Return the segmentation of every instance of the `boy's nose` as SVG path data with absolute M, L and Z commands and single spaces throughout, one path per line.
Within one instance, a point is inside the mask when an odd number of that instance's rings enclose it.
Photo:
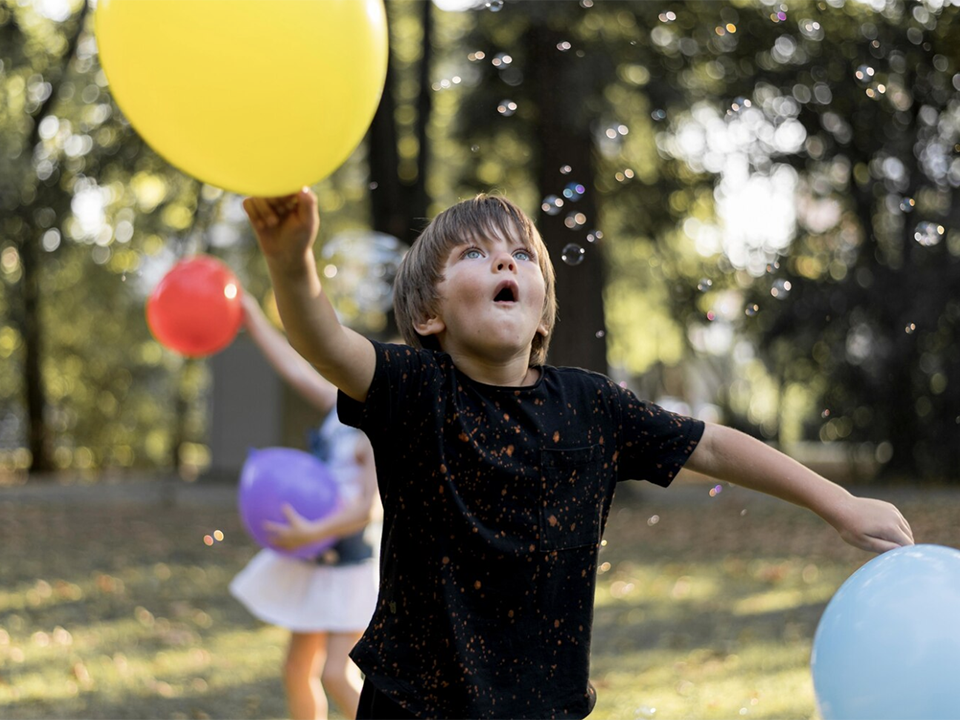
M 496 267 L 497 271 L 510 270 L 515 270 L 515 262 L 512 256 L 508 254 L 506 255 L 502 255 L 497 258 Z

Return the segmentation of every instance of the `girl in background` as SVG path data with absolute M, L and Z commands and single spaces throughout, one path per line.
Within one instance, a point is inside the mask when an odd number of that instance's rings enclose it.
M 372 449 L 364 433 L 341 424 L 336 413 L 337 390 L 289 345 L 284 336 L 271 324 L 253 297 L 243 292 L 244 323 L 248 333 L 280 376 L 326 418 L 318 429 L 309 435 L 310 452 L 326 463 L 338 483 L 343 506 L 337 514 L 312 523 L 288 507 L 284 509 L 289 525 L 271 525 L 276 545 L 290 548 L 336 536 L 339 541 L 313 561 L 292 558 L 265 548 L 231 581 L 230 592 L 258 619 L 290 630 L 291 636 L 283 671 L 288 707 L 293 720 L 322 720 L 328 717 L 327 694 L 347 718 L 356 718 L 361 682 L 359 671 L 348 655 L 366 627 L 374 611 L 377 595 L 377 571 L 374 549 L 379 542 L 372 521 L 379 506 Z

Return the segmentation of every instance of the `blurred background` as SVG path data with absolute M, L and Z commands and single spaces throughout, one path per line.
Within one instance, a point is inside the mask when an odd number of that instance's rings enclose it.
M 317 187 L 322 217 L 317 262 L 343 320 L 374 338 L 391 338 L 390 281 L 403 251 L 436 212 L 479 191 L 504 192 L 535 218 L 557 267 L 560 316 L 548 361 L 601 371 L 671 409 L 732 425 L 783 449 L 835 480 L 899 503 L 920 541 L 960 545 L 960 462 L 960 53 L 957 5 L 943 0 L 532 1 L 388 0 L 390 64 L 383 100 L 365 140 L 345 165 Z M 90 5 L 81 0 L 0 0 L 0 714 L 11 717 L 279 717 L 285 712 L 279 672 L 285 633 L 254 620 L 225 592 L 228 581 L 256 551 L 236 517 L 234 485 L 249 446 L 305 446 L 304 431 L 318 420 L 275 375 L 243 332 L 225 351 L 205 359 L 186 359 L 154 341 L 143 318 L 146 297 L 178 259 L 203 251 L 224 260 L 278 323 L 265 269 L 238 198 L 172 169 L 137 137 L 115 104 L 98 60 Z M 682 484 L 667 491 L 621 487 L 601 555 L 593 656 L 598 718 L 816 718 L 809 672 L 810 641 L 824 605 L 867 554 L 845 547 L 819 518 L 729 485 Z
M 959 233 L 960 137 L 957 6 L 941 1 L 697 2 L 388 0 L 391 50 L 387 87 L 368 137 L 344 167 L 318 187 L 323 222 L 317 257 L 328 279 L 337 274 L 337 258 L 376 244 L 375 232 L 396 238 L 399 253 L 437 211 L 478 191 L 504 192 L 536 218 L 557 266 L 560 318 L 549 361 L 605 371 L 665 406 L 742 428 L 844 478 L 952 482 L 960 459 Z M 238 198 L 172 170 L 137 137 L 111 99 L 92 32 L 92 7 L 77 0 L 2 0 L 0 14 L 0 476 L 9 481 L 57 473 L 79 477 L 175 471 L 185 478 L 234 472 L 244 443 L 301 443 L 299 409 L 280 386 L 261 388 L 260 413 L 274 413 L 235 443 L 225 442 L 256 419 L 231 423 L 250 383 L 230 381 L 231 372 L 268 376 L 240 337 L 230 350 L 207 360 L 186 360 L 155 343 L 144 322 L 144 298 L 178 258 L 202 250 L 227 261 L 248 290 L 270 308 L 268 281 Z M 333 291 L 344 320 L 376 338 L 390 335 L 389 280 L 370 290 L 383 267 L 344 274 Z

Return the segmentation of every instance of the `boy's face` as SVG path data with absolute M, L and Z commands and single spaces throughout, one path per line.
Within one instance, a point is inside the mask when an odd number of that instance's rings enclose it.
M 526 359 L 537 331 L 548 332 L 542 323 L 545 294 L 545 283 L 534 248 L 517 239 L 495 236 L 455 246 L 447 257 L 438 287 L 439 305 L 436 314 L 419 324 L 416 329 L 422 335 L 436 335 L 442 349 L 451 354 L 462 353 L 494 361 L 506 360 L 520 354 Z

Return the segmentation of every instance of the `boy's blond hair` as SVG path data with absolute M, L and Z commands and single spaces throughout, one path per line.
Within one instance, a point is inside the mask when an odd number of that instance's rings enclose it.
M 461 201 L 437 215 L 422 233 L 404 257 L 395 280 L 394 295 L 394 309 L 398 329 L 407 343 L 416 348 L 440 349 L 435 336 L 423 337 L 416 332 L 415 325 L 436 311 L 439 299 L 437 287 L 442 280 L 442 269 L 452 249 L 483 238 L 500 237 L 520 242 L 535 252 L 545 282 L 545 297 L 541 320 L 548 333 L 537 332 L 532 343 L 529 366 L 544 365 L 557 310 L 554 269 L 545 245 L 532 220 L 517 206 L 505 198 L 480 193 L 472 199 Z

